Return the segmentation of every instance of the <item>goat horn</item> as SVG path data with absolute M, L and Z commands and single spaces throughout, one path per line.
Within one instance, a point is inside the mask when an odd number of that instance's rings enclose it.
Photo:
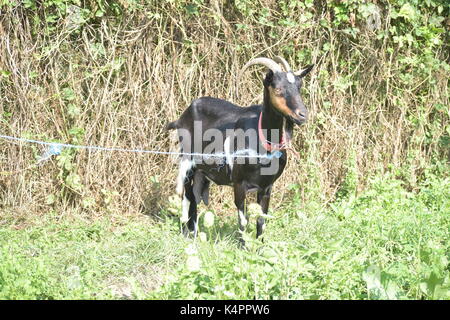
M 274 72 L 282 72 L 282 71 L 278 63 L 271 59 L 262 57 L 260 58 L 256 58 L 249 61 L 242 69 L 240 73 L 241 74 L 249 67 L 256 64 L 260 64 L 265 66 Z
M 238 97 L 238 86 L 243 73 L 244 73 L 247 68 L 253 65 L 258 64 L 263 65 L 270 69 L 273 72 L 282 72 L 282 70 L 278 63 L 271 59 L 262 57 L 261 58 L 257 58 L 253 59 L 246 63 L 240 72 L 239 71 L 238 77 L 236 83 L 236 97 Z
M 286 72 L 291 72 L 291 69 L 288 63 L 284 58 L 280 56 L 276 56 L 274 60 L 275 61 L 282 64 Z

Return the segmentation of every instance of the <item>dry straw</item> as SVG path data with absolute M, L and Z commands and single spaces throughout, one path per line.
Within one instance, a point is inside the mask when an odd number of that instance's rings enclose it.
M 302 201 L 308 202 L 312 192 L 326 200 L 332 199 L 348 171 L 349 159 L 353 159 L 353 168 L 358 178 L 358 188 L 364 187 L 365 177 L 390 164 L 401 165 L 409 158 L 415 175 L 429 162 L 448 123 L 448 115 L 444 114 L 442 128 L 425 144 L 425 125 L 413 126 L 408 120 L 408 115 L 420 113 L 426 118 L 432 115 L 431 107 L 436 103 L 448 104 L 446 75 L 438 71 L 430 75 L 436 79 L 435 87 L 421 87 L 420 80 L 413 86 L 404 86 L 401 96 L 396 93 L 399 64 L 394 53 L 387 50 L 388 43 L 376 40 L 372 30 L 362 30 L 356 43 L 341 32 L 314 27 L 322 19 L 331 18 L 318 10 L 311 23 L 304 27 L 269 27 L 256 23 L 214 0 L 212 7 L 201 7 L 201 15 L 189 15 L 165 2 L 156 2 L 146 9 L 127 15 L 123 20 L 104 17 L 96 23 L 77 28 L 72 23 L 60 22 L 51 36 L 36 31 L 32 20 L 23 7 L 0 14 L 0 69 L 9 71 L 0 79 L 0 133 L 7 135 L 26 135 L 48 141 L 52 139 L 78 144 L 88 141 L 96 145 L 133 149 L 170 150 L 173 140 L 164 129 L 165 124 L 177 118 L 193 99 L 206 95 L 227 99 L 244 106 L 262 102 L 261 73 L 247 73 L 240 83 L 240 98 L 235 100 L 235 76 L 246 62 L 253 57 L 283 55 L 296 70 L 313 62 L 317 66 L 306 79 L 302 93 L 311 115 L 308 125 L 295 130 L 294 146 L 302 153 L 299 159 L 290 157 L 287 169 L 276 185 L 273 204 L 281 203 L 292 196 L 287 186 L 295 182 L 302 187 Z M 83 199 L 94 199 L 90 212 L 95 215 L 102 210 L 104 193 L 99 190 L 117 191 L 120 196 L 115 201 L 115 209 L 122 214 L 154 213 L 166 205 L 164 201 L 173 191 L 177 167 L 167 156 L 132 154 L 90 153 L 80 149 L 74 156 L 73 167 L 66 169 L 53 160 L 44 166 L 9 177 L 0 177 L 0 207 L 22 208 L 28 212 L 46 212 L 52 204 L 46 204 L 45 199 L 49 194 L 61 195 L 60 209 L 82 208 Z M 0 171 L 15 171 L 29 166 L 42 151 L 0 142 Z M 231 201 L 230 192 L 213 188 L 211 205 L 216 212 L 223 212 L 221 203 Z M 64 179 L 68 172 L 80 176 L 81 189 L 72 190 Z M 275 1 L 261 1 L 261 6 L 269 9 L 275 16 L 280 15 Z M 381 20 L 381 28 L 389 29 L 389 20 Z M 74 134 L 73 128 L 84 129 L 84 135 Z M 428 90 L 418 101 L 417 92 L 421 90 Z M 279 32 L 277 38 L 269 36 L 270 30 Z M 236 24 L 248 25 L 244 30 Z

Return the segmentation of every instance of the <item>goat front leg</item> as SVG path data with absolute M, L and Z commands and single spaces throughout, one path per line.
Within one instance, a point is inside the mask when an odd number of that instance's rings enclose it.
M 238 210 L 238 215 L 240 234 L 240 241 L 242 245 L 246 245 L 242 237 L 242 233 L 244 232 L 246 227 L 248 223 L 249 218 L 246 212 L 246 208 L 245 204 L 246 194 L 247 189 L 244 183 L 235 183 L 233 187 L 234 187 L 234 196 L 235 204 Z
M 195 239 L 197 235 L 198 225 L 197 227 L 198 222 L 197 209 L 197 203 L 194 195 L 192 183 L 193 178 L 194 177 L 190 176 L 186 178 L 184 186 L 184 194 L 182 202 L 182 212 L 183 234 L 187 237 L 192 231 Z
M 257 199 L 258 203 L 261 207 L 262 213 L 267 216 L 269 206 L 271 191 L 271 187 L 270 187 L 263 191 L 258 191 L 257 195 Z M 257 219 L 257 229 L 256 238 L 260 237 L 262 234 L 264 230 L 265 225 L 265 221 L 264 217 L 259 216 Z

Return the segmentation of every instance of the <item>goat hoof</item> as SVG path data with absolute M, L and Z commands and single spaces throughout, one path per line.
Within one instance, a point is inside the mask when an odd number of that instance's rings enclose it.
M 186 225 L 185 224 L 182 228 L 182 232 L 183 236 L 186 236 L 184 237 L 189 238 L 190 232 L 190 231 Z

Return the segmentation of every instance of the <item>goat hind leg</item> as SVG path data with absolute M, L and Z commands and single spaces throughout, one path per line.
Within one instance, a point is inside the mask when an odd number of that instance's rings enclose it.
M 271 192 L 271 188 L 267 188 L 269 189 L 265 191 L 259 191 L 257 195 L 257 200 L 262 209 L 262 213 L 266 215 L 268 212 L 270 197 Z M 264 217 L 259 216 L 257 219 L 257 229 L 256 238 L 260 237 L 262 234 L 264 230 L 265 226 L 265 221 Z
M 242 183 L 235 183 L 234 186 L 234 198 L 235 204 L 238 210 L 238 217 L 240 233 L 240 239 L 239 239 L 242 245 L 246 245 L 242 237 L 242 234 L 245 230 L 248 223 L 249 218 L 246 212 L 245 200 L 246 198 L 246 190 L 247 192 L 245 185 Z

